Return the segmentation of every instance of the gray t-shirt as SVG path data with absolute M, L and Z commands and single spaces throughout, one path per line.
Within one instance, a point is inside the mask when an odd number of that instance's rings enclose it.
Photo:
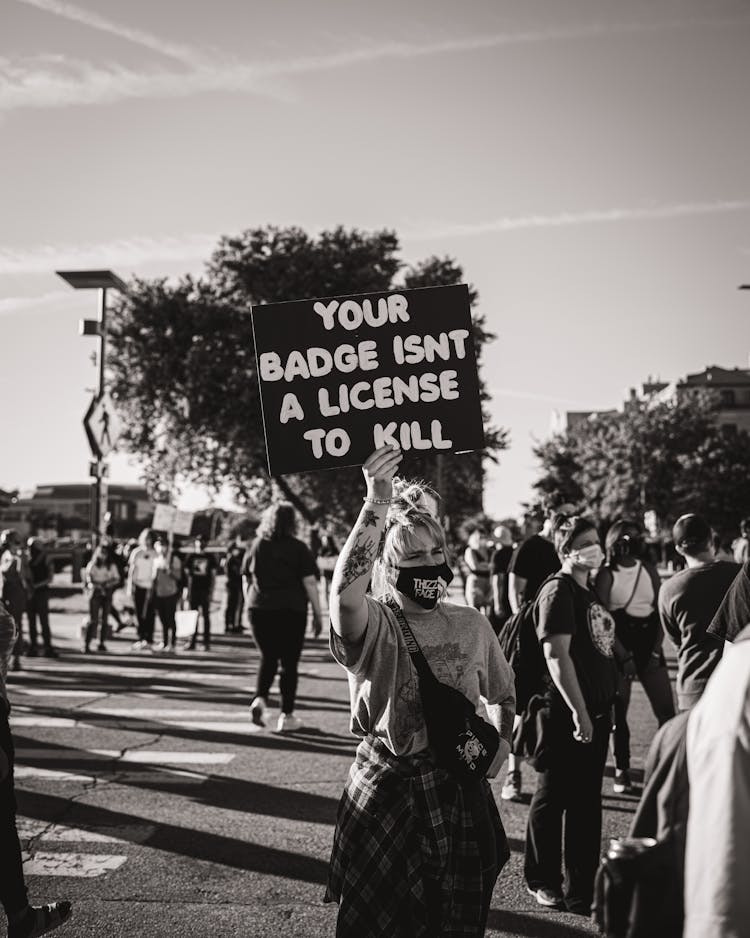
M 360 737 L 371 735 L 381 739 L 394 755 L 409 755 L 429 748 L 418 687 L 418 678 L 395 616 L 385 605 L 367 596 L 368 620 L 364 638 L 356 643 L 345 642 L 331 629 L 330 646 L 334 657 L 347 670 L 351 705 L 351 732 Z M 515 702 L 513 672 L 504 657 L 488 619 L 474 608 L 442 602 L 432 611 L 406 617 L 418 643 L 437 679 L 459 690 L 475 705 L 476 713 L 495 725 L 503 739 L 510 740 Z

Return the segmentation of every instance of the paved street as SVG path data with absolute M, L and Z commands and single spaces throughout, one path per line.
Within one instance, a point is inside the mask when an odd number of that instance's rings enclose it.
M 283 737 L 251 725 L 247 711 L 258 659 L 248 636 L 219 636 L 212 651 L 162 656 L 132 653 L 133 630 L 110 642 L 110 654 L 84 657 L 78 650 L 77 631 L 82 616 L 59 612 L 53 615 L 53 629 L 64 655 L 60 660 L 26 659 L 27 669 L 9 677 L 17 755 L 16 781 L 28 879 L 34 900 L 69 897 L 74 903 L 74 918 L 60 935 L 81 936 L 328 936 L 334 933 L 335 908 L 321 903 L 336 807 L 356 745 L 349 732 L 346 676 L 331 660 L 325 640 L 308 641 L 302 662 L 298 712 L 305 722 L 305 731 Z M 500 804 L 513 854 L 496 888 L 487 935 L 568 936 L 591 934 L 591 926 L 577 917 L 541 911 L 524 891 L 521 874 L 526 805 Z M 632 728 L 635 768 L 639 769 L 654 725 L 639 685 L 634 692 Z M 605 837 L 625 832 L 636 799 L 611 795 L 611 766 L 605 784 Z M 526 769 L 523 784 L 528 792 L 534 774 Z M 499 800 L 500 782 L 493 784 Z

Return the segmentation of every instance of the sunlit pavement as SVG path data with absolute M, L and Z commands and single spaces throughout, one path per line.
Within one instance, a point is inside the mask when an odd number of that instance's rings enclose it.
M 61 659 L 25 659 L 25 670 L 9 676 L 17 765 L 19 825 L 27 854 L 27 877 L 34 900 L 68 897 L 74 902 L 74 917 L 60 936 L 330 936 L 335 930 L 335 908 L 321 903 L 336 808 L 356 744 L 348 731 L 347 683 L 344 673 L 331 660 L 325 639 L 308 640 L 302 661 L 297 712 L 306 728 L 288 737 L 274 733 L 279 701 L 275 691 L 268 729 L 252 725 L 248 711 L 258 658 L 249 636 L 218 636 L 210 653 L 183 651 L 171 656 L 131 652 L 132 629 L 109 642 L 109 654 L 84 656 L 78 650 L 79 615 L 56 613 L 51 621 L 62 652 Z M 593 933 L 593 927 L 583 919 L 540 909 L 525 892 L 521 875 L 525 817 L 534 775 L 527 767 L 523 774 L 525 804 L 499 802 L 502 778 L 493 783 L 513 854 L 496 887 L 487 935 L 561 936 Z M 637 779 L 655 724 L 639 684 L 635 686 L 632 707 L 633 763 Z M 637 799 L 612 795 L 611 764 L 604 784 L 605 838 L 625 833 Z

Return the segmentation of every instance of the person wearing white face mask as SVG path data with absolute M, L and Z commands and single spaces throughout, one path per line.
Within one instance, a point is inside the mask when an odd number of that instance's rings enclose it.
M 536 594 L 534 620 L 547 665 L 546 689 L 536 716 L 539 736 L 533 762 L 538 773 L 537 787 L 529 809 L 524 870 L 528 890 L 542 907 L 564 907 L 575 914 L 590 915 L 594 880 L 600 856 L 601 824 L 601 790 L 611 725 L 611 708 L 617 689 L 617 672 L 614 655 L 615 628 L 613 619 L 588 586 L 591 574 L 603 564 L 604 556 L 595 525 L 584 517 L 557 515 L 552 536 L 562 564 L 560 573 L 549 578 Z M 565 872 L 563 881 L 561 863 L 563 821 Z

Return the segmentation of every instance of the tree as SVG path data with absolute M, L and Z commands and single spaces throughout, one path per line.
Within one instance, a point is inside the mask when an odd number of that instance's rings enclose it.
M 704 391 L 682 395 L 668 403 L 652 400 L 629 402 L 623 413 L 594 416 L 539 445 L 535 450 L 543 471 L 535 484 L 536 491 L 553 507 L 567 501 L 604 523 L 624 516 L 641 519 L 645 510 L 653 510 L 669 526 L 680 514 L 690 511 L 702 513 L 719 530 L 732 530 L 740 516 L 750 510 L 750 483 L 746 469 L 750 443 L 750 436 L 743 431 L 729 433 L 717 425 L 717 397 Z
M 403 285 L 408 288 L 462 282 L 464 272 L 454 260 L 431 258 L 409 268 L 398 258 L 398 238 L 393 231 L 364 232 L 339 227 L 313 238 L 301 229 L 268 227 L 247 230 L 235 237 L 222 237 L 201 280 L 186 277 L 173 287 L 164 280 L 134 280 L 114 313 L 110 349 L 110 387 L 123 417 L 125 446 L 145 461 L 147 482 L 156 490 L 172 490 L 179 478 L 216 488 L 228 483 L 242 502 L 261 507 L 271 498 L 272 488 L 267 472 L 250 311 L 252 305 L 296 298 L 384 291 Z M 435 482 L 456 521 L 481 508 L 482 455 L 494 458 L 507 444 L 505 433 L 492 427 L 485 414 L 486 442 L 485 453 L 457 456 L 404 458 L 404 472 Z M 356 468 L 279 477 L 273 481 L 310 522 L 320 517 L 346 525 L 361 504 L 362 473 Z M 483 316 L 474 313 L 477 361 L 492 335 L 487 332 Z M 477 303 L 477 291 L 471 290 L 472 304 Z M 488 398 L 480 377 L 484 402 Z

